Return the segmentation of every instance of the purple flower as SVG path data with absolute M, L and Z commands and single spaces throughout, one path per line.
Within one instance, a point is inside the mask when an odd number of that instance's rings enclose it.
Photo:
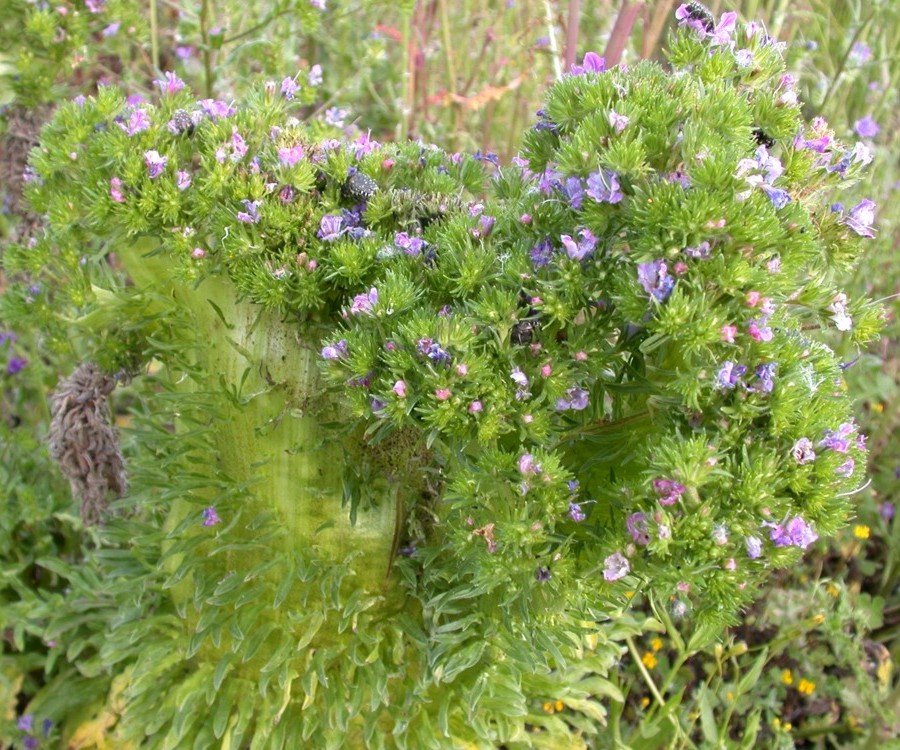
M 528 389 L 529 385 L 529 381 L 527 376 L 519 367 L 515 367 L 510 376 L 516 385 L 516 391 L 515 398 L 518 400 L 523 400 L 530 397 L 531 393 Z
M 496 220 L 494 217 L 487 215 L 481 215 L 479 218 L 479 222 L 480 226 L 471 230 L 472 235 L 477 239 L 488 236 Z
M 321 220 L 319 232 L 316 234 L 319 238 L 325 241 L 331 242 L 339 238 L 346 230 L 342 228 L 343 220 L 342 216 L 330 215 L 324 215 Z
M 851 422 L 841 424 L 837 431 L 827 430 L 823 438 L 818 445 L 841 453 L 847 453 L 850 447 L 849 436 L 856 430 L 856 426 Z
M 250 201 L 246 199 L 241 201 L 246 210 L 237 212 L 236 217 L 240 222 L 255 224 L 259 222 L 261 218 L 258 211 L 258 207 L 262 204 L 261 200 Z
M 863 42 L 855 42 L 851 49 L 850 59 L 857 64 L 861 64 L 869 61 L 872 56 L 871 48 Z
M 311 6 L 319 10 L 324 11 L 326 10 L 326 0 L 309 0 Z
M 411 237 L 405 232 L 397 232 L 394 237 L 394 243 L 396 247 L 403 251 L 406 255 L 413 256 L 417 256 L 421 254 L 426 243 L 420 237 Z
M 588 391 L 576 386 L 574 386 L 566 390 L 565 396 L 556 401 L 555 408 L 558 411 L 572 410 L 577 411 L 583 410 L 588 407 L 590 395 Z
M 785 191 L 779 188 L 772 187 L 766 184 L 762 184 L 761 187 L 774 205 L 776 209 L 781 209 L 791 201 L 790 195 Z
M 174 50 L 177 58 L 183 61 L 191 59 L 194 53 L 194 48 L 190 45 L 176 45 Z
M 278 154 L 280 162 L 289 167 L 295 166 L 305 156 L 305 151 L 302 145 L 298 144 L 292 147 L 279 149 Z
M 677 502 L 686 489 L 683 485 L 673 480 L 667 479 L 655 479 L 652 483 L 653 490 L 659 495 L 658 500 L 660 504 L 666 506 L 671 505 Z
M 848 217 L 843 221 L 847 226 L 858 235 L 869 238 L 874 238 L 875 234 L 872 226 L 875 220 L 875 214 L 876 204 L 869 199 L 865 199 L 851 209 Z
M 105 9 L 106 0 L 85 0 L 85 4 L 87 8 L 90 12 L 95 14 L 100 13 Z
M 581 65 L 573 65 L 571 69 L 571 74 L 576 76 L 591 73 L 603 73 L 606 69 L 605 58 L 592 51 L 585 54 Z
M 213 121 L 232 116 L 236 110 L 226 102 L 219 100 L 205 99 L 197 102 L 203 112 Z
M 164 73 L 165 78 L 154 81 L 160 88 L 163 93 L 174 94 L 178 92 L 184 88 L 185 84 L 174 72 L 168 71 Z
M 711 245 L 708 241 L 704 241 L 694 247 L 685 247 L 682 251 L 687 257 L 704 260 L 709 259 L 711 252 Z
M 519 457 L 518 465 L 519 471 L 524 475 L 535 475 L 541 473 L 541 467 L 536 462 L 533 454 L 527 453 Z
M 148 174 L 150 179 L 154 179 L 160 176 L 165 168 L 168 160 L 166 156 L 162 156 L 155 150 L 147 150 L 144 154 L 145 163 L 148 169 Z
M 104 28 L 101 32 L 102 37 L 107 38 L 111 37 L 117 34 L 119 30 L 121 25 L 121 21 L 115 21 Z
M 808 523 L 798 515 L 785 524 L 777 524 L 765 523 L 764 525 L 771 527 L 770 538 L 777 547 L 794 546 L 804 549 L 817 540 L 818 536 Z
M 604 579 L 611 582 L 623 578 L 630 570 L 630 565 L 627 559 L 622 553 L 617 551 L 605 559 L 603 573 Z
M 179 190 L 182 191 L 186 190 L 192 183 L 192 178 L 189 172 L 182 170 L 178 170 L 176 174 L 176 185 Z
M 326 345 L 321 351 L 321 356 L 326 360 L 336 360 L 344 358 L 346 355 L 348 350 L 347 339 L 342 339 L 335 343 L 336 344 Z
M 600 170 L 589 175 L 587 179 L 587 190 L 585 191 L 588 196 L 600 203 L 606 202 L 611 204 L 615 204 L 621 201 L 624 196 L 620 189 L 618 178 L 615 172 L 607 170 Z
M 581 209 L 584 195 L 584 190 L 580 179 L 576 177 L 568 177 L 562 185 L 562 191 L 566 196 L 570 205 L 577 210 Z
M 756 369 L 756 375 L 759 380 L 759 385 L 752 389 L 767 393 L 771 393 L 774 388 L 774 374 L 778 364 L 773 362 L 759 365 Z
M 116 202 L 121 203 L 125 203 L 125 198 L 122 192 L 123 182 L 117 177 L 112 177 L 110 180 L 110 197 Z
M 879 125 L 875 122 L 871 116 L 868 116 L 856 121 L 854 125 L 854 130 L 859 137 L 866 138 L 873 138 L 877 136 L 880 131 Z
M 791 455 L 800 466 L 814 461 L 816 457 L 811 440 L 805 437 L 798 440 L 794 445 L 791 451 Z
M 597 238 L 589 229 L 584 229 L 579 232 L 582 241 L 576 243 L 570 235 L 561 235 L 561 240 L 566 250 L 567 254 L 572 260 L 581 261 L 592 255 L 597 243 Z
M 609 123 L 615 130 L 617 134 L 620 134 L 630 122 L 630 118 L 624 115 L 619 114 L 613 110 L 611 110 L 608 116 Z
M 38 739 L 34 737 L 29 736 L 24 738 L 23 742 L 23 746 L 24 750 L 37 750 L 40 744 Z
M 754 536 L 745 538 L 745 543 L 747 554 L 750 559 L 757 559 L 760 557 L 762 549 L 762 540 Z
M 854 470 L 855 466 L 855 461 L 852 457 L 848 457 L 846 461 L 839 467 L 835 471 L 836 474 L 843 477 L 847 477 L 851 476 Z
M 17 728 L 22 731 L 30 733 L 33 729 L 33 724 L 34 718 L 33 714 L 23 714 L 17 721 Z
M 452 358 L 448 352 L 441 348 L 438 343 L 429 338 L 418 339 L 417 346 L 417 350 L 424 355 L 437 364 L 449 364 Z
M 895 504 L 890 501 L 884 501 L 879 508 L 879 514 L 885 522 L 890 522 L 894 518 L 896 510 Z
M 299 90 L 299 86 L 294 79 L 290 77 L 283 78 L 281 85 L 281 94 L 289 101 L 293 100 L 297 91 Z
M 349 312 L 354 315 L 363 314 L 371 315 L 375 305 L 378 303 L 378 292 L 376 288 L 372 287 L 369 292 L 357 295 L 354 298 Z
M 637 269 L 638 281 L 646 292 L 659 302 L 666 300 L 671 293 L 675 283 L 675 278 L 668 275 L 667 266 L 664 259 L 638 264 Z
M 735 60 L 739 67 L 749 67 L 753 62 L 753 54 L 751 50 L 747 49 L 742 49 L 735 52 Z
M 323 73 L 321 65 L 315 63 L 310 70 L 308 76 L 308 84 L 313 87 L 319 86 L 323 80 Z
M 584 521 L 586 517 L 586 515 L 582 509 L 581 504 L 570 501 L 569 506 L 568 515 L 571 520 L 577 523 Z
M 136 108 L 131 110 L 126 123 L 118 122 L 119 127 L 130 137 L 149 128 L 151 124 L 147 114 L 142 108 Z
M 209 527 L 217 525 L 221 523 L 221 519 L 217 513 L 216 509 L 212 506 L 207 506 L 202 512 L 203 521 L 202 525 L 205 527 Z
M 342 128 L 345 123 L 345 119 L 349 114 L 348 110 L 336 107 L 332 107 L 325 111 L 325 123 L 337 128 Z
M 554 248 L 549 238 L 546 238 L 531 249 L 530 256 L 535 269 L 546 267 L 550 262 Z
M 551 579 L 551 573 L 548 567 L 541 566 L 537 569 L 536 574 L 536 580 L 540 582 L 545 582 Z
M 626 517 L 626 525 L 627 529 L 635 543 L 642 546 L 649 544 L 650 538 L 647 528 L 646 517 L 644 513 L 640 512 L 636 512 Z

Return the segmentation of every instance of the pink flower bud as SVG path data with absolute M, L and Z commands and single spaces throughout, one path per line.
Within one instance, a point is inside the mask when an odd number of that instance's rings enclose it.
M 723 342 L 728 343 L 734 343 L 737 331 L 737 327 L 732 325 L 725 325 L 720 328 L 720 335 Z
M 435 389 L 435 395 L 437 399 L 441 401 L 445 401 L 449 399 L 451 395 L 450 389 L 443 388 Z
M 405 398 L 407 394 L 406 387 L 406 383 L 402 380 L 397 380 L 392 389 L 397 396 L 401 398 Z

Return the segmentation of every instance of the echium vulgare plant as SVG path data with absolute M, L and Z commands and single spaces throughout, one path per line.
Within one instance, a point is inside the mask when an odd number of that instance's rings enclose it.
M 553 87 L 513 166 L 498 166 L 491 155 L 461 156 L 414 143 L 338 142 L 289 117 L 291 86 L 267 85 L 242 106 L 193 98 L 176 77 L 167 76 L 157 102 L 130 106 L 113 88 L 61 107 L 32 156 L 30 198 L 49 221 L 44 237 L 10 251 L 6 262 L 29 284 L 39 277 L 49 293 L 28 303 L 12 289 L 3 312 L 11 322 L 38 321 L 49 346 L 70 347 L 83 363 L 54 396 L 51 447 L 79 494 L 94 543 L 76 564 L 43 561 L 70 585 L 27 619 L 28 632 L 50 643 L 47 686 L 27 710 L 73 731 L 64 676 L 95 686 L 78 716 L 102 715 L 110 735 L 143 747 L 579 747 L 603 724 L 605 700 L 622 700 L 608 672 L 640 624 L 629 608 L 644 600 L 670 628 L 693 624 L 700 645 L 732 622 L 769 571 L 794 563 L 811 543 L 841 527 L 864 469 L 866 444 L 852 417 L 842 372 L 878 327 L 877 307 L 845 296 L 838 284 L 873 228 L 873 203 L 842 209 L 834 196 L 872 159 L 865 146 L 840 144 L 822 121 L 805 124 L 777 42 L 728 13 L 717 23 L 694 3 L 681 9 L 666 68 L 650 61 L 608 70 L 593 53 Z M 122 438 L 127 484 L 106 409 L 116 381 L 129 378 L 133 417 Z M 541 712 L 546 699 L 562 701 L 565 712 Z

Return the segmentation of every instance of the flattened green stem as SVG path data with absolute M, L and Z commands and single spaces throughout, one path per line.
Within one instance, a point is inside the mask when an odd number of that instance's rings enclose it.
M 200 384 L 184 379 L 181 387 L 218 393 L 217 410 L 222 416 L 215 428 L 216 456 L 210 458 L 210 471 L 220 471 L 237 482 L 250 483 L 252 495 L 242 513 L 245 519 L 274 510 L 286 532 L 278 543 L 285 548 L 260 552 L 260 561 L 246 561 L 249 566 L 279 553 L 314 547 L 326 558 L 337 563 L 353 552 L 359 555 L 355 565 L 355 585 L 372 593 L 384 591 L 394 536 L 396 495 L 387 494 L 377 507 L 359 512 L 355 525 L 351 525 L 347 508 L 342 505 L 343 449 L 339 438 L 322 430 L 321 423 L 334 419 L 334 408 L 323 394 L 318 365 L 320 341 L 314 331 L 292 324 L 252 303 L 237 300 L 235 289 L 228 279 L 215 275 L 192 287 L 170 280 L 161 282 L 176 302 L 191 312 L 206 346 L 196 351 L 197 363 L 207 379 Z M 146 257 L 157 241 L 147 238 L 122 251 L 123 262 L 139 286 L 165 278 L 168 263 L 163 256 Z M 181 500 L 173 505 L 171 522 L 178 523 L 189 513 L 196 513 L 197 507 Z

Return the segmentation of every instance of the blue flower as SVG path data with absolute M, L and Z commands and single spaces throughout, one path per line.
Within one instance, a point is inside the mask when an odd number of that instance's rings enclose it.
M 606 202 L 611 204 L 615 204 L 621 201 L 624 196 L 620 189 L 618 178 L 615 172 L 607 170 L 600 170 L 589 175 L 587 179 L 587 190 L 585 191 L 588 196 L 600 203 Z
M 586 515 L 582 509 L 581 504 L 570 501 L 569 506 L 568 515 L 571 520 L 577 523 L 584 521 L 586 517 Z
M 549 238 L 546 238 L 531 249 L 530 256 L 535 269 L 538 269 L 549 265 L 554 249 L 552 244 Z
M 733 389 L 747 369 L 745 365 L 738 365 L 731 361 L 725 361 L 717 374 L 714 387 L 718 389 Z
M 668 298 L 674 288 L 675 278 L 668 275 L 667 266 L 664 260 L 658 260 L 639 264 L 637 268 L 638 280 L 645 291 L 658 301 L 662 302 Z

